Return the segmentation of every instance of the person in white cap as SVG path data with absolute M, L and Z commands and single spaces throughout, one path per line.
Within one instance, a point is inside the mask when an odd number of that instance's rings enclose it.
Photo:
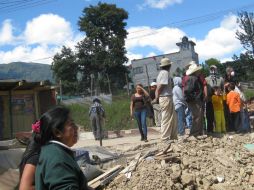
M 161 138 L 163 141 L 174 140 L 172 139 L 177 139 L 177 123 L 176 114 L 174 108 L 172 94 L 172 79 L 169 74 L 172 62 L 167 58 L 163 58 L 160 65 L 161 69 L 158 76 L 157 77 L 157 87 L 155 95 L 155 100 L 154 98 L 153 102 L 158 102 L 159 99 L 159 103 L 161 110 L 162 117 L 161 122 Z
M 158 102 L 154 102 L 152 105 L 154 113 L 154 118 L 156 127 L 161 127 L 161 115 L 160 104 L 159 106 Z M 150 97 L 152 101 L 155 99 L 155 94 L 157 86 L 157 83 L 156 82 L 152 82 L 150 85 Z

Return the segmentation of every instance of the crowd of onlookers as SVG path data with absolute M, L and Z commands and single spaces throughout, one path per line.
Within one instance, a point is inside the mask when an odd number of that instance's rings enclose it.
M 206 134 L 219 134 L 228 132 L 245 133 L 250 132 L 251 128 L 247 106 L 248 101 L 246 99 L 240 84 L 237 80 L 235 73 L 232 67 L 226 67 L 226 75 L 222 77 L 218 71 L 216 65 L 211 65 L 209 69 L 209 76 L 205 77 L 202 71 L 202 67 L 192 61 L 186 66 L 184 74 L 173 77 L 169 75 L 172 62 L 167 58 L 163 58 L 160 65 L 161 69 L 156 81 L 151 83 L 149 89 L 149 94 L 140 83 L 136 85 L 136 91 L 131 97 L 130 113 L 132 117 L 136 119 L 141 136 L 141 140 L 147 141 L 147 132 L 146 117 L 148 116 L 153 119 L 154 123 L 157 127 L 161 127 L 161 136 L 162 140 L 181 138 L 185 135 L 192 135 L 196 136 Z

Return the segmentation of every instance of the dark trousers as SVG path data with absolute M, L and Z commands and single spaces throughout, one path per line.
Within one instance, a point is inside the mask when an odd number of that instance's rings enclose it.
M 234 131 L 233 126 L 231 123 L 231 118 L 229 108 L 227 104 L 226 105 L 226 101 L 223 101 L 224 110 L 224 114 L 226 127 L 226 131 L 231 132 L 229 131 Z
M 238 112 L 231 112 L 230 115 L 231 121 L 233 128 L 234 131 L 240 132 L 241 126 L 241 120 L 240 111 Z
M 98 139 L 103 138 L 102 125 L 102 119 L 98 114 L 94 113 L 92 113 L 90 117 L 91 123 L 92 128 L 94 137 L 96 140 L 100 140 Z
M 211 103 L 210 101 L 206 103 L 206 111 L 207 127 L 207 132 L 213 132 L 214 126 L 214 113 L 212 101 Z

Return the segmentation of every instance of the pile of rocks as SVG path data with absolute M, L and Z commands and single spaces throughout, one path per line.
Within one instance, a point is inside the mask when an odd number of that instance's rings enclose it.
M 254 189 L 254 152 L 246 149 L 243 145 L 254 142 L 253 141 L 250 134 L 242 135 L 235 134 L 233 135 L 226 135 L 220 138 L 209 137 L 205 136 L 196 137 L 189 137 L 182 141 L 171 142 L 171 146 L 165 156 L 157 156 L 155 155 L 144 158 L 130 174 L 118 177 L 108 185 L 105 189 L 110 190 L 162 190 L 173 189 L 177 190 L 183 189 L 188 190 L 195 189 L 226 190 L 247 190 Z M 157 144 L 158 152 L 167 146 L 167 144 L 162 144 Z M 147 152 L 152 147 L 146 147 L 140 152 Z

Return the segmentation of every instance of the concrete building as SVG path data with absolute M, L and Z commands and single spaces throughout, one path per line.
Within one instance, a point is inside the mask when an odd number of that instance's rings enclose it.
M 156 81 L 156 79 L 160 69 L 159 64 L 160 66 L 160 60 L 165 57 L 169 58 L 173 63 L 171 67 L 171 76 L 179 70 L 182 70 L 190 61 L 194 61 L 198 64 L 198 55 L 195 51 L 194 46 L 196 45 L 193 41 L 189 41 L 187 37 L 183 37 L 181 42 L 175 44 L 179 47 L 180 50 L 178 52 L 161 55 L 139 59 L 135 59 L 131 61 L 131 75 L 134 85 L 141 83 L 144 86 L 148 86 L 151 82 Z

